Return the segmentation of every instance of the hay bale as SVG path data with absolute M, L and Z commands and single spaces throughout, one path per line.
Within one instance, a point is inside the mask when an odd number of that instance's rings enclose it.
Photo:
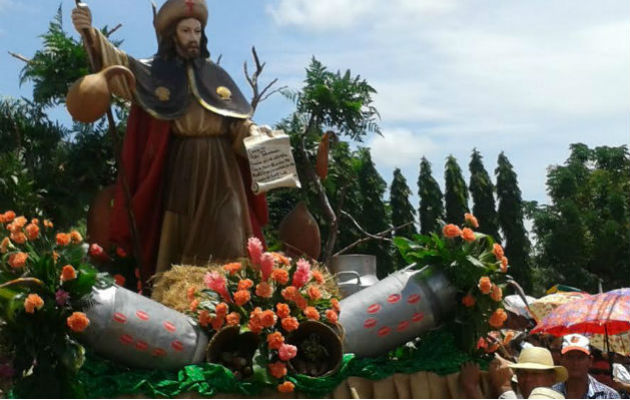
M 204 287 L 203 278 L 206 273 L 220 267 L 220 265 L 212 265 L 205 267 L 182 265 L 175 265 L 169 270 L 153 277 L 154 282 L 152 295 L 152 299 L 166 306 L 181 312 L 189 310 L 190 302 L 187 298 L 187 290 L 193 285 L 198 291 Z

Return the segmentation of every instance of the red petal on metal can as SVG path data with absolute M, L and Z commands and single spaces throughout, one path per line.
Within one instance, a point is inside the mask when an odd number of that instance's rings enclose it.
M 401 332 L 405 330 L 409 327 L 410 324 L 409 321 L 403 321 L 398 324 L 397 329 L 398 332 Z
M 399 294 L 393 294 L 389 296 L 387 300 L 389 303 L 393 304 L 397 302 L 401 299 L 401 295 Z
M 127 321 L 127 317 L 123 314 L 118 312 L 114 313 L 114 314 L 112 319 L 116 322 L 123 323 L 123 324 Z
M 164 328 L 168 331 L 172 333 L 173 333 L 176 331 L 176 327 L 173 323 L 169 321 L 165 321 L 163 324 Z
M 144 351 L 148 348 L 148 344 L 146 342 L 142 341 L 137 341 L 135 346 L 137 350 L 142 351 Z
M 367 319 L 366 319 L 363 325 L 365 329 L 370 329 L 376 326 L 377 324 L 377 320 L 374 318 L 369 318 Z
M 379 337 L 383 337 L 388 335 L 389 333 L 390 335 L 391 330 L 392 329 L 387 326 L 383 326 L 385 327 L 380 328 L 377 333 Z
M 417 294 L 412 294 L 407 298 L 407 302 L 410 304 L 414 304 L 421 300 L 421 296 Z
M 123 344 L 128 345 L 126 344 L 131 344 L 134 340 L 132 336 L 128 334 L 122 334 L 119 339 Z
M 152 351 L 152 355 L 156 357 L 160 357 L 166 355 L 166 351 L 165 350 L 160 348 L 157 348 Z
M 171 345 L 172 348 L 177 351 L 182 351 L 184 347 L 182 343 L 180 341 L 176 340 L 172 342 Z
M 412 316 L 412 321 L 415 322 L 419 322 L 424 318 L 424 314 L 422 313 L 414 313 L 413 318 Z
M 367 308 L 367 312 L 370 314 L 374 314 L 381 310 L 381 305 L 377 303 L 376 303 L 374 304 L 373 304 Z
M 141 310 L 140 310 L 136 312 L 136 316 L 140 319 L 144 321 L 148 321 L 149 319 L 149 315 L 145 312 Z

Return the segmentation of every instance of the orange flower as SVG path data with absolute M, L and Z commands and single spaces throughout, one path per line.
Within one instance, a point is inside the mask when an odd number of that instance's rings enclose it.
M 251 298 L 251 293 L 247 290 L 238 290 L 238 291 L 234 293 L 234 299 L 235 303 L 239 306 L 241 306 L 248 302 Z
M 263 327 L 261 322 L 262 310 L 260 307 L 256 307 L 253 312 L 250 313 L 250 318 L 248 324 L 249 329 L 254 333 L 258 334 L 262 331 Z
M 494 243 L 493 246 L 493 252 L 497 260 L 501 260 L 504 255 L 504 251 L 501 245 L 497 243 Z
M 222 303 L 217 304 L 215 308 L 215 312 L 217 316 L 220 316 L 225 317 L 225 316 L 227 313 L 228 309 L 228 305 L 226 303 L 220 302 Z
M 211 323 L 212 327 L 215 331 L 219 331 L 223 326 L 225 321 L 225 317 L 223 316 L 216 316 L 215 318 L 211 319 Z
M 446 238 L 453 238 L 458 237 L 461 235 L 461 231 L 459 227 L 453 224 L 446 224 L 443 229 L 443 233 Z
M 62 246 L 66 246 L 70 243 L 71 239 L 71 235 L 66 233 L 58 233 L 56 236 L 56 241 L 57 245 Z
M 321 294 L 320 290 L 316 287 L 312 285 L 310 285 L 307 290 L 307 293 L 311 300 L 316 300 L 320 299 L 322 295 Z
M 272 350 L 278 350 L 284 343 L 285 339 L 281 333 L 277 331 L 267 335 L 267 338 L 268 348 Z
M 305 308 L 303 312 L 305 316 L 309 319 L 315 320 L 319 320 L 320 318 L 319 311 L 318 313 L 317 309 L 311 306 L 309 306 Z
M 284 299 L 289 300 L 293 300 L 299 295 L 298 290 L 295 286 L 289 286 L 287 287 L 281 291 L 281 293 Z
M 50 229 L 48 228 L 52 228 L 54 227 L 53 223 L 49 220 L 48 219 L 44 219 L 43 223 L 45 228 Z
M 188 301 L 192 302 L 195 298 L 195 294 L 197 290 L 197 287 L 193 285 L 192 285 L 187 288 L 186 296 Z
M 334 323 L 335 323 L 338 321 L 338 317 L 337 313 L 333 310 L 331 309 L 329 309 L 325 311 L 326 318 L 327 318 L 329 322 Z
M 283 303 L 277 303 L 276 306 L 276 313 L 279 318 L 285 318 L 289 316 L 290 314 L 290 308 L 287 304 Z
M 308 304 L 307 300 L 301 295 L 299 294 L 295 297 L 294 301 L 299 310 L 305 310 L 308 305 Z
M 278 283 L 282 285 L 286 285 L 287 284 L 289 280 L 289 276 L 288 271 L 287 271 L 283 269 L 274 269 L 271 274 L 271 278 Z
M 199 323 L 202 327 L 206 327 L 211 323 L 212 319 L 208 311 L 209 310 L 203 310 L 199 311 L 198 318 Z
M 499 346 L 499 344 L 497 343 L 492 343 L 491 345 L 484 349 L 486 350 L 483 350 L 487 353 L 492 353 L 498 350 Z
M 466 307 L 472 307 L 475 305 L 476 301 L 475 297 L 468 293 L 462 300 L 462 304 Z
M 26 243 L 27 239 L 27 237 L 23 232 L 19 231 L 16 231 L 11 233 L 10 237 L 12 241 L 18 244 L 22 244 Z
M 479 226 L 477 218 L 473 215 L 469 213 L 465 213 L 465 221 L 469 223 L 474 228 L 478 228 Z
M 489 320 L 489 324 L 493 327 L 498 329 L 502 327 L 504 322 L 507 318 L 507 314 L 505 312 L 502 308 L 499 308 L 495 310 L 495 311 L 491 316 Z
M 115 274 L 113 277 L 116 284 L 120 286 L 124 286 L 126 281 L 126 279 L 123 275 L 119 274 Z
M 279 379 L 283 377 L 287 374 L 287 369 L 285 364 L 281 362 L 277 362 L 268 364 L 268 367 L 272 376 Z
M 37 310 L 38 310 L 42 308 L 44 304 L 43 300 L 39 295 L 35 294 L 29 294 L 25 300 L 24 304 L 25 312 L 33 314 L 37 308 Z
M 82 242 L 83 240 L 82 236 L 81 235 L 78 231 L 74 230 L 70 233 L 71 242 L 74 244 L 78 244 Z
M 290 264 L 290 260 L 285 256 L 281 254 L 276 252 L 271 252 L 272 255 L 277 262 L 286 266 L 289 266 Z
M 82 332 L 89 326 L 90 322 L 85 313 L 81 312 L 74 312 L 71 316 L 67 318 L 67 324 L 70 329 L 75 332 Z
M 488 294 L 491 292 L 492 288 L 492 283 L 489 277 L 485 276 L 484 276 L 480 278 L 478 285 L 478 287 L 482 294 Z
M 265 310 L 262 314 L 260 320 L 263 327 L 267 328 L 271 327 L 275 324 L 277 320 L 277 316 L 275 314 L 272 310 Z
M 491 299 L 497 302 L 501 301 L 502 297 L 502 289 L 498 286 L 494 284 L 492 286 L 492 291 L 490 295 Z
M 24 227 L 27 223 L 28 221 L 24 216 L 20 216 L 14 219 L 13 223 L 16 229 L 20 229 Z
M 190 311 L 192 311 L 194 312 L 197 308 L 199 304 L 199 300 L 198 299 L 194 299 L 191 303 L 190 301 Z
M 56 264 L 59 257 L 59 253 L 55 251 L 52 252 L 53 262 Z
M 76 279 L 76 271 L 73 267 L 72 265 L 66 265 L 62 267 L 61 276 L 61 281 L 64 282 Z
M 3 215 L 4 219 L 5 220 L 3 221 L 7 223 L 13 221 L 13 220 L 16 216 L 15 212 L 11 210 L 7 210 Z
M 11 244 L 9 237 L 5 237 L 0 244 L 0 252 L 1 254 L 5 254 L 8 250 L 8 248 Z
M 508 268 L 508 258 L 504 256 L 502 257 L 501 258 L 501 272 L 506 273 Z
M 475 239 L 475 234 L 473 230 L 469 228 L 463 228 L 461 235 L 462 239 L 468 242 L 473 242 Z
M 26 265 L 26 261 L 28 257 L 28 254 L 23 252 L 16 252 L 18 253 L 14 253 L 9 256 L 9 260 L 8 262 L 11 267 L 15 269 L 22 268 Z
M 236 312 L 232 312 L 226 316 L 227 325 L 232 326 L 236 326 L 240 324 L 240 314 Z
M 288 332 L 294 331 L 294 330 L 298 329 L 299 325 L 299 324 L 298 320 L 294 317 L 286 317 L 281 320 L 281 325 L 284 330 Z
M 312 274 L 313 279 L 315 279 L 317 283 L 322 284 L 324 283 L 324 278 L 323 274 L 320 271 L 314 270 L 313 269 Z
M 508 330 L 505 335 L 503 339 L 503 345 L 506 346 L 509 344 L 514 337 L 515 335 L 514 331 L 510 330 Z
M 38 225 L 32 223 L 28 225 L 27 225 L 25 229 L 26 234 L 29 240 L 36 240 L 39 235 L 40 229 Z
M 39 219 L 35 218 L 34 218 L 31 220 L 31 224 L 38 225 L 39 223 Z
M 255 292 L 257 296 L 264 298 L 270 298 L 273 294 L 273 290 L 271 286 L 266 282 L 261 282 L 256 286 L 256 290 Z
M 253 282 L 251 279 L 246 279 L 238 281 L 237 290 L 247 290 L 252 287 L 254 283 Z
M 277 388 L 278 391 L 282 393 L 292 393 L 294 390 L 294 385 L 292 382 L 288 381 L 284 381 L 283 383 L 278 385 Z
M 230 263 L 223 266 L 223 270 L 230 274 L 228 275 L 233 275 L 237 273 L 241 268 L 242 267 L 240 262 L 232 262 L 234 263 Z
M 338 313 L 340 312 L 340 305 L 339 301 L 335 298 L 333 298 L 329 301 L 331 302 L 332 309 Z

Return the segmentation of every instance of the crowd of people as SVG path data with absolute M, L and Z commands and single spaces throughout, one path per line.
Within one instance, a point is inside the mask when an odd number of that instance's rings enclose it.
M 630 357 L 615 353 L 605 353 L 591 346 L 589 337 L 579 334 L 571 334 L 561 337 L 555 337 L 550 335 L 530 334 L 523 332 L 520 337 L 501 349 L 502 356 L 498 352 L 488 366 L 487 381 L 492 396 L 501 399 L 534 398 L 541 399 L 561 399 L 565 398 L 588 399 L 603 399 L 630 398 Z M 464 395 L 469 398 L 485 398 L 482 389 L 482 372 L 477 364 L 469 362 L 461 367 L 460 382 Z

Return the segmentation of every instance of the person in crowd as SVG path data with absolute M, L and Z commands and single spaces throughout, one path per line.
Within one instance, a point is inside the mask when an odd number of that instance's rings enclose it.
M 551 353 L 545 348 L 532 346 L 524 348 L 520 354 L 517 363 L 510 363 L 495 354 L 495 359 L 490 364 L 488 370 L 488 377 L 495 396 L 501 399 L 529 398 L 535 388 L 547 388 L 545 396 L 550 395 L 550 388 L 556 383 L 566 381 L 568 374 L 564 367 L 554 365 Z M 478 365 L 471 363 L 465 363 L 462 367 L 460 382 L 465 395 L 470 398 L 483 398 L 479 385 L 480 377 Z M 511 385 L 513 373 L 517 379 L 517 392 L 513 389 Z M 554 396 L 545 398 L 564 398 L 558 393 L 552 394 Z
M 559 383 L 553 386 L 553 389 L 561 393 L 567 398 L 594 399 L 611 399 L 620 398 L 619 393 L 612 388 L 600 382 L 588 373 L 593 363 L 593 359 L 590 348 L 590 342 L 588 338 L 579 334 L 571 334 L 563 337 L 562 352 L 562 359 L 561 364 L 568 370 L 568 379 L 563 383 Z

